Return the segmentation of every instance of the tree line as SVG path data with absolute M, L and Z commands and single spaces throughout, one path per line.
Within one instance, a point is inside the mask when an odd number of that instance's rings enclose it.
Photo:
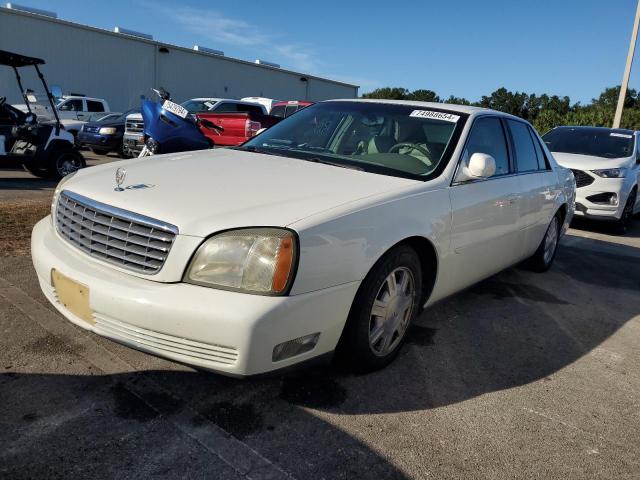
M 542 134 L 559 125 L 586 125 L 611 127 L 621 86 L 606 88 L 597 98 L 593 98 L 590 104 L 571 103 L 570 97 L 544 94 L 540 95 L 509 91 L 503 87 L 498 89 L 476 102 L 472 102 L 464 98 L 452 96 L 442 99 L 435 91 L 422 89 L 412 91 L 398 87 L 384 87 L 362 95 L 362 98 L 409 100 L 470 105 L 488 108 L 512 114 L 527 120 Z M 640 97 L 635 89 L 629 89 L 626 96 L 625 105 L 621 123 L 622 128 L 640 130 Z

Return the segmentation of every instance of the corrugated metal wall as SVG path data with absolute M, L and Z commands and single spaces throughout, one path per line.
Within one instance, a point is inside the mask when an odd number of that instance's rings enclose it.
M 121 111 L 139 105 L 141 95 L 151 95 L 150 88 L 160 86 L 171 92 L 173 99 L 180 102 L 189 98 L 210 96 L 215 97 L 238 98 L 249 96 L 261 96 L 279 99 L 308 99 L 316 101 L 333 98 L 352 98 L 357 96 L 357 87 L 284 70 L 263 67 L 229 58 L 206 55 L 178 47 L 141 40 L 89 27 L 0 8 L 0 49 L 7 50 L 44 59 L 47 63 L 42 69 L 49 84 L 61 86 L 64 92 L 75 92 L 106 99 L 114 111 Z M 12 69 L 0 66 L 0 96 L 7 96 L 9 103 L 23 103 Z M 22 70 L 23 86 L 41 92 L 41 85 L 32 68 Z M 160 46 L 165 47 L 169 53 L 160 52 Z

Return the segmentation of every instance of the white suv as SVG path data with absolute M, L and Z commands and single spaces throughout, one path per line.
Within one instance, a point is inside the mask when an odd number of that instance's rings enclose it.
M 559 164 L 572 170 L 576 180 L 576 215 L 601 220 L 616 221 L 621 233 L 626 233 L 633 215 L 640 211 L 640 195 L 638 195 L 638 186 L 640 178 L 640 132 L 631 130 L 596 127 L 563 126 L 552 129 L 542 137 Z

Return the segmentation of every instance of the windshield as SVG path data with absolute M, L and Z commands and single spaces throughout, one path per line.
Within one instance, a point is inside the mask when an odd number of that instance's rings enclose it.
M 182 103 L 181 105 L 190 113 L 204 112 L 210 110 L 215 106 L 216 102 L 215 100 L 189 100 Z
M 608 129 L 590 128 L 578 128 L 562 127 L 551 130 L 542 137 L 551 152 L 578 154 L 608 158 L 622 158 L 632 156 L 634 144 L 631 131 L 617 131 Z
M 140 109 L 131 109 L 123 113 L 109 114 L 103 117 L 102 117 L 97 121 L 101 122 L 125 122 L 128 115 L 135 113 L 140 113 Z
M 362 102 L 332 101 L 312 105 L 285 119 L 256 137 L 243 144 L 242 149 L 328 163 L 372 172 L 418 179 L 425 179 L 440 173 L 450 157 L 468 115 L 462 113 L 418 106 Z

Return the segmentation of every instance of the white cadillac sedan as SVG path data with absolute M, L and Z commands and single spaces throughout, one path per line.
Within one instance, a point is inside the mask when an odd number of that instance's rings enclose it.
M 577 126 L 561 126 L 551 130 L 542 137 L 559 164 L 572 170 L 575 176 L 577 186 L 576 215 L 592 219 L 615 222 L 621 234 L 627 233 L 633 214 L 640 211 L 640 196 L 637 191 L 640 180 L 640 132 L 632 130 Z
M 494 111 L 470 107 L 416 102 L 347 100 L 320 102 L 297 113 L 239 147 L 159 156 L 89 168 L 64 179 L 55 191 L 51 215 L 35 225 L 32 237 L 33 262 L 44 294 L 67 319 L 83 328 L 131 347 L 201 368 L 237 376 L 258 374 L 339 352 L 351 367 L 367 371 L 385 366 L 398 354 L 409 326 L 422 308 L 525 259 L 533 270 L 544 271 L 552 265 L 559 239 L 573 217 L 575 184 L 571 171 L 558 166 L 533 127 L 520 119 Z

